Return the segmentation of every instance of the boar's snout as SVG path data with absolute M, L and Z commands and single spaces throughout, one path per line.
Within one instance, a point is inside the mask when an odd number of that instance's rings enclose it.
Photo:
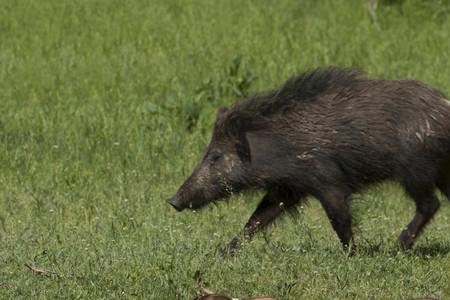
M 179 212 L 183 210 L 184 208 L 180 202 L 178 197 L 176 196 L 174 196 L 168 199 L 167 198 L 167 202 L 172 206 Z

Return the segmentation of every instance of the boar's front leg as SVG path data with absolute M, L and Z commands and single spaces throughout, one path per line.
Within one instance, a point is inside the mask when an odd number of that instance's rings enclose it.
M 410 249 L 413 245 L 414 241 L 421 232 L 426 225 L 432 218 L 437 211 L 439 209 L 440 205 L 439 201 L 432 191 L 416 192 L 411 189 L 407 189 L 410 196 L 415 200 L 416 206 L 416 213 L 414 217 L 410 223 L 406 227 L 402 232 L 399 238 L 400 243 L 401 247 L 405 250 Z
M 290 208 L 300 200 L 300 196 L 296 197 L 289 192 L 283 192 L 280 190 L 276 190 L 272 191 L 269 191 L 264 197 L 244 227 L 243 232 L 242 232 L 230 241 L 226 248 L 221 251 L 221 254 L 232 253 L 240 247 L 244 241 L 251 239 L 254 234 L 271 223 L 283 212 Z
M 352 219 L 349 210 L 348 203 L 349 193 L 336 189 L 335 190 L 331 189 L 326 191 L 320 192 L 317 196 L 323 207 L 324 208 L 333 228 L 337 234 L 343 246 L 344 250 L 349 249 L 352 253 L 354 250 L 354 246 L 350 244 L 352 239 Z

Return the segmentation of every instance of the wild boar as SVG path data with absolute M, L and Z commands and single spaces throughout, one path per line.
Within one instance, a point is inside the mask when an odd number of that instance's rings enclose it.
M 278 89 L 258 94 L 237 102 L 229 108 L 222 108 L 218 110 L 211 141 L 201 161 L 190 176 L 168 202 L 179 211 L 188 208 L 195 209 L 209 203 L 249 188 L 263 189 L 267 192 L 240 234 L 230 241 L 226 249 L 233 251 L 246 239 L 250 239 L 257 231 L 267 226 L 284 212 L 293 212 L 306 196 L 310 195 L 319 200 L 344 248 L 348 248 L 352 240 L 352 218 L 349 210 L 351 194 L 372 184 L 387 180 L 397 181 L 415 202 L 416 212 L 412 220 L 403 230 L 399 238 L 400 246 L 405 249 L 411 248 L 415 239 L 437 211 L 440 205 L 435 193 L 436 187 L 449 199 L 450 190 L 450 104 L 442 93 L 421 82 L 412 80 L 370 80 L 356 70 L 330 67 L 311 71 L 289 79 Z

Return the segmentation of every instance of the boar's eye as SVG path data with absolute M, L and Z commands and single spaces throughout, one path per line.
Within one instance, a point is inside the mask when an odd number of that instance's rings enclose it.
M 218 161 L 222 156 L 222 154 L 218 152 L 213 152 L 212 154 L 211 152 L 210 159 L 212 163 L 213 163 Z

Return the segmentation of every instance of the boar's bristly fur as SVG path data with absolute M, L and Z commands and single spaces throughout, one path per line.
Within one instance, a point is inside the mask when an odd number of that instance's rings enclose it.
M 416 214 L 400 235 L 400 245 L 406 249 L 412 247 L 414 241 L 439 208 L 439 202 L 434 193 L 437 187 L 448 199 L 450 191 L 450 104 L 442 93 L 418 81 L 408 80 L 371 80 L 354 70 L 331 67 L 312 71 L 290 79 L 280 89 L 258 94 L 235 103 L 232 107 L 219 109 L 210 144 L 201 162 L 169 202 L 179 210 L 189 207 L 195 208 L 242 190 L 253 187 L 264 189 L 267 193 L 245 226 L 243 232 L 232 240 L 228 246 L 229 251 L 238 248 L 243 238 L 248 239 L 256 232 L 269 224 L 285 211 L 292 211 L 306 196 L 311 195 L 320 201 L 344 247 L 348 247 L 352 239 L 351 218 L 349 210 L 349 199 L 351 194 L 371 184 L 390 179 L 399 183 L 416 204 Z

